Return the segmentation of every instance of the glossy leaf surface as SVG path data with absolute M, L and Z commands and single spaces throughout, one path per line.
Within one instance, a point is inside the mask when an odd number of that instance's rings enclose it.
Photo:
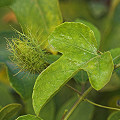
M 101 37 L 99 30 L 92 24 L 91 23 L 84 20 L 78 19 L 77 18 L 76 22 L 80 22 L 88 26 L 94 33 L 96 40 L 97 40 L 98 48 L 99 49 Z
M 36 81 L 33 92 L 33 104 L 35 112 L 38 115 L 43 105 L 67 82 L 81 69 L 84 69 L 88 74 L 90 82 L 93 88 L 97 90 L 99 90 L 105 86 L 109 81 L 114 67 L 113 66 L 112 58 L 110 53 L 108 52 L 101 54 L 103 55 L 98 55 L 97 52 L 97 43 L 93 32 L 90 28 L 85 25 L 81 23 L 64 23 L 56 28 L 54 32 L 50 35 L 49 39 L 49 43 L 57 50 L 63 54 L 57 61 L 52 64 L 44 71 L 39 75 Z

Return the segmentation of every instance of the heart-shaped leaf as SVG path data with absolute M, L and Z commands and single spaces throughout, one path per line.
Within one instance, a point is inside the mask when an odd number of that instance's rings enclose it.
M 35 112 L 38 115 L 43 105 L 69 80 L 80 70 L 83 69 L 88 72 L 89 79 L 92 86 L 94 89 L 99 90 L 105 86 L 109 81 L 113 71 L 114 67 L 112 59 L 110 52 L 106 52 L 101 55 L 97 54 L 97 43 L 93 32 L 90 28 L 85 25 L 81 23 L 63 23 L 62 25 L 58 26 L 55 30 L 49 37 L 49 43 L 57 50 L 63 54 L 57 61 L 52 64 L 44 71 L 39 75 L 37 79 L 34 87 L 33 96 L 33 104 Z

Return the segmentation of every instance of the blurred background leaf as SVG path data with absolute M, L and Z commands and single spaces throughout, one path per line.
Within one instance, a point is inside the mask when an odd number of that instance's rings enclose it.
M 9 120 L 17 114 L 20 110 L 22 106 L 19 104 L 13 103 L 15 104 L 9 104 L 0 110 L 0 120 Z
M 113 113 L 108 117 L 108 119 L 106 120 L 120 120 L 120 112 L 118 111 Z

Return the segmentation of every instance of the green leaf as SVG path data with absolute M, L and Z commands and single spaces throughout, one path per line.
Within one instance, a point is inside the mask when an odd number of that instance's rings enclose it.
M 0 104 L 1 106 L 5 106 L 5 105 L 13 103 L 14 101 L 13 97 L 10 93 L 10 89 L 7 85 L 0 83 L 0 96 L 3 96 L 1 97 L 0 98 Z
M 81 120 L 79 119 L 84 120 L 91 120 L 93 114 L 94 108 L 94 106 L 89 103 L 85 102 L 82 102 L 82 103 L 78 105 L 78 106 L 75 110 L 71 115 L 69 119 L 70 120 Z M 77 100 L 76 98 L 78 97 L 76 97 L 71 99 L 70 100 L 63 104 L 63 105 L 59 111 L 58 112 L 57 117 L 56 115 L 56 120 L 61 120 L 61 119 L 64 114 L 65 110 L 69 110 L 74 104 Z
M 19 95 L 25 99 L 27 99 L 31 97 L 32 95 L 33 87 L 36 79 L 38 75 L 36 74 L 31 74 L 28 72 L 24 72 L 17 68 L 12 62 L 8 61 L 7 63 L 6 61 L 6 64 L 8 68 L 8 74 L 10 79 L 9 79 L 12 86 Z
M 0 0 L 0 7 L 8 6 L 12 4 L 15 0 Z
M 28 35 L 27 36 L 34 40 L 33 42 L 38 42 L 35 44 L 46 45 L 47 43 L 47 38 L 51 31 L 55 29 L 54 28 L 62 22 L 62 20 L 59 8 L 58 0 L 51 0 L 53 1 L 45 0 L 16 0 L 16 1 L 11 7 L 15 13 L 20 24 L 22 28 L 24 33 Z
M 113 62 L 112 59 L 110 52 L 105 52 L 103 55 L 95 57 L 95 58 L 87 63 L 83 68 L 86 72 L 87 71 L 89 79 L 90 82 L 94 89 L 95 88 L 97 90 L 99 90 L 105 86 L 110 80 L 112 73 L 112 72 L 114 68 Z
M 120 111 L 116 111 L 118 112 L 113 112 L 108 118 L 107 120 L 120 120 Z
M 114 48 L 116 49 L 111 49 L 110 51 L 113 58 L 114 65 L 115 64 L 116 64 L 120 63 L 120 48 Z
M 30 114 L 22 116 L 21 116 L 16 119 L 17 120 L 42 120 L 42 119 L 33 115 L 28 115 Z
M 38 115 L 42 107 L 59 89 L 64 85 L 81 69 L 87 71 L 91 85 L 97 90 L 99 90 L 105 86 L 109 81 L 114 67 L 112 60 L 111 54 L 109 52 L 103 53 L 105 54 L 99 55 L 97 53 L 97 43 L 93 32 L 90 28 L 85 25 L 81 23 L 64 23 L 56 28 L 54 32 L 50 35 L 49 40 L 50 44 L 57 50 L 63 54 L 57 61 L 52 64 L 44 71 L 39 75 L 36 81 L 33 92 L 33 104 L 35 112 Z
M 119 35 L 120 27 L 120 19 L 119 21 L 120 17 L 120 4 L 119 2 L 117 6 L 116 2 L 118 1 L 112 1 L 113 5 L 116 4 L 115 11 L 114 8 L 112 12 L 112 9 L 110 12 L 109 10 L 109 15 L 112 15 L 110 20 L 108 21 L 107 19 L 106 23 L 103 24 L 107 24 L 107 28 L 105 28 L 103 32 L 105 33 L 103 39 L 102 43 L 101 41 L 102 45 L 101 43 L 101 48 L 104 50 L 108 50 L 116 48 L 119 48 L 120 46 L 120 33 Z M 111 14 L 113 11 L 113 15 Z
M 18 113 L 20 111 L 21 107 L 21 105 L 16 103 L 12 104 L 10 104 L 6 106 L 0 110 L 0 120 L 8 120 Z
M 92 24 L 91 23 L 84 20 L 78 19 L 74 22 L 80 22 L 88 26 L 89 28 L 90 26 L 90 28 L 94 33 L 96 40 L 97 40 L 98 48 L 99 49 L 101 37 L 99 30 Z
M 95 37 L 97 41 L 98 47 L 99 49 L 101 36 L 99 30 L 92 24 L 91 23 L 84 20 L 78 19 L 76 19 L 75 22 L 80 22 L 88 26 L 89 28 L 90 26 L 90 28 L 94 33 Z M 83 82 L 87 81 L 88 77 L 86 72 L 82 70 L 78 72 L 74 77 L 74 79 L 78 82 Z

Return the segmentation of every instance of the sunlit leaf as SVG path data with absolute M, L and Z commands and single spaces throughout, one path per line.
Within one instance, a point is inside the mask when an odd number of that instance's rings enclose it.
M 79 19 L 78 19 L 74 22 L 80 22 L 88 26 L 89 28 L 90 26 L 90 28 L 94 33 L 96 40 L 97 40 L 98 48 L 99 49 L 101 37 L 100 32 L 97 28 L 97 27 L 94 26 L 94 25 L 87 21 Z
M 84 20 L 78 19 L 74 21 L 76 22 L 80 22 L 88 26 L 89 28 L 90 26 L 90 28 L 94 33 L 96 40 L 97 40 L 98 48 L 99 50 L 101 36 L 99 31 L 94 25 L 89 22 L 88 22 Z M 82 70 L 78 72 L 74 77 L 74 79 L 78 82 L 83 82 L 87 81 L 88 77 L 86 72 Z
M 114 67 L 113 65 L 112 58 L 110 52 L 106 52 L 101 55 L 97 54 L 97 43 L 93 32 L 90 28 L 85 25 L 81 23 L 64 23 L 56 28 L 54 32 L 50 35 L 49 40 L 50 44 L 57 50 L 63 54 L 57 61 L 52 64 L 44 71 L 39 75 L 36 81 L 33 92 L 33 104 L 35 112 L 38 115 L 42 107 L 52 96 L 76 74 L 80 69 L 84 69 L 88 74 L 90 82 L 93 88 L 97 90 L 99 90 L 105 86 L 109 81 Z
M 33 115 L 28 115 L 30 114 L 22 116 L 21 116 L 16 119 L 17 120 L 44 120 L 40 118 Z
M 16 103 L 12 104 L 10 104 L 6 106 L 0 110 L 0 120 L 8 120 L 18 113 L 20 111 L 21 107 L 21 105 Z

